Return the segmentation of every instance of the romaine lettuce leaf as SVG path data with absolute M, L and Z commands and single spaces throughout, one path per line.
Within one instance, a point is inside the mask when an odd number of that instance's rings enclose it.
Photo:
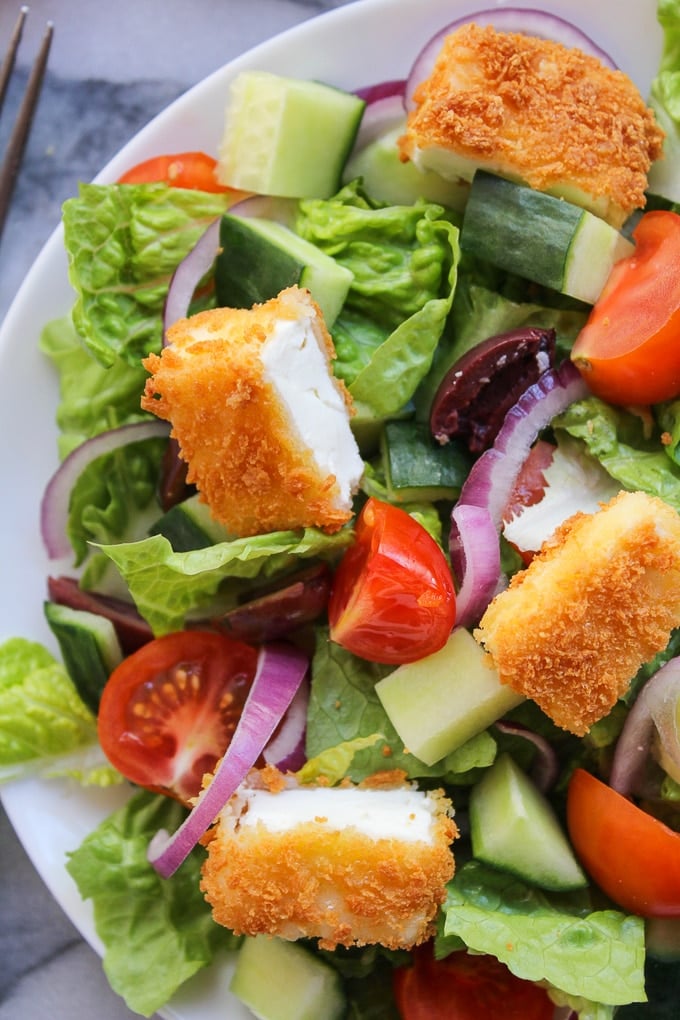
M 64 667 L 41 644 L 21 638 L 11 638 L 0 645 L 0 781 L 10 781 L 29 774 L 47 777 L 70 776 L 85 784 L 108 785 L 121 779 L 104 758 L 97 740 L 96 720 L 80 698 Z
M 194 610 L 207 607 L 224 581 L 236 579 L 269 578 L 292 567 L 301 559 L 317 557 L 329 559 L 339 556 L 353 539 L 352 528 L 345 528 L 331 536 L 313 527 L 299 531 L 281 531 L 218 543 L 212 546 L 186 552 L 175 552 L 167 539 L 159 534 L 137 542 L 101 546 L 102 550 L 113 562 L 124 579 L 141 615 L 145 618 L 157 636 L 183 627 L 187 614 Z
M 369 200 L 355 180 L 329 200 L 302 200 L 295 230 L 352 271 L 354 277 L 345 304 L 333 330 L 338 358 L 334 365 L 335 373 L 346 382 L 354 399 L 358 420 L 382 419 L 398 412 L 410 399 L 430 366 L 453 300 L 459 251 L 458 228 L 446 219 L 443 207 L 420 200 L 414 206 L 392 206 Z
M 589 451 L 602 465 L 606 471 L 627 490 L 639 490 L 660 498 L 680 512 L 680 469 L 666 453 L 659 430 L 650 422 L 622 408 L 615 408 L 594 397 L 574 403 L 566 412 L 553 419 L 552 428 L 562 429 L 585 443 Z
M 306 750 L 308 758 L 321 756 L 323 752 L 358 737 L 384 736 L 363 749 L 356 750 L 347 774 L 356 783 L 377 771 L 388 768 L 401 769 L 412 779 L 435 777 L 451 783 L 467 784 L 477 777 L 477 769 L 486 767 L 494 761 L 497 745 L 487 731 L 478 735 L 434 766 L 428 766 L 407 752 L 388 718 L 374 689 L 377 681 L 393 669 L 357 658 L 340 646 L 330 641 L 326 629 L 319 629 L 316 650 L 312 664 L 312 678 L 307 727 Z
M 162 333 L 161 313 L 172 273 L 212 221 L 226 210 L 229 200 L 225 195 L 169 187 L 164 184 L 126 185 L 83 184 L 77 197 L 64 202 L 63 217 L 70 280 L 77 294 L 73 315 L 74 326 L 93 356 L 105 366 L 113 366 L 120 357 L 135 366 L 147 352 L 160 349 Z
M 649 191 L 662 196 L 676 203 L 680 202 L 680 6 L 679 0 L 657 0 L 657 18 L 663 30 L 663 47 L 661 61 L 656 75 L 652 82 L 649 101 L 657 120 L 666 134 L 664 142 L 664 156 L 653 165 L 648 176 Z
M 525 884 L 511 875 L 490 868 L 476 861 L 468 861 L 448 885 L 444 912 L 443 935 L 439 937 L 439 956 L 448 952 L 447 940 L 451 937 L 453 947 L 461 940 L 469 949 L 495 956 L 517 976 L 534 982 L 543 981 L 569 996 L 611 1005 L 646 1001 L 644 982 L 645 945 L 643 919 L 612 910 L 590 910 L 576 896 L 572 901 L 564 895 L 549 894 Z
M 40 339 L 40 350 L 51 359 L 59 373 L 60 401 L 57 413 L 57 424 L 61 433 L 58 440 L 59 453 L 62 458 L 88 438 L 108 429 L 151 417 L 140 408 L 140 398 L 147 374 L 140 362 L 133 365 L 118 357 L 107 369 L 89 353 L 75 329 L 70 316 L 52 321 L 45 327 Z
M 113 990 L 123 997 L 131 1010 L 148 1016 L 165 1004 L 181 984 L 210 962 L 218 948 L 236 948 L 238 941 L 231 932 L 215 923 L 199 886 L 201 864 L 206 855 L 202 847 L 198 846 L 170 879 L 162 879 L 150 865 L 147 856 L 149 842 L 159 829 L 174 831 L 181 824 L 186 812 L 175 800 L 141 791 L 100 825 L 69 857 L 67 869 L 76 882 L 82 897 L 93 901 L 96 930 L 105 947 L 103 966 Z

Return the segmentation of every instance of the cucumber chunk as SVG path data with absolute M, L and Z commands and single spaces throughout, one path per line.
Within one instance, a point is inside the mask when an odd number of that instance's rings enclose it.
M 386 423 L 383 429 L 381 445 L 387 488 L 391 499 L 398 503 L 419 500 L 431 501 L 444 500 L 453 501 L 458 495 L 471 466 L 470 458 L 461 446 L 451 442 L 444 447 L 433 441 L 428 425 L 411 421 L 391 421 Z
M 396 126 L 390 129 L 363 148 L 352 154 L 346 163 L 342 178 L 345 184 L 361 176 L 365 191 L 375 200 L 397 205 L 412 205 L 420 198 L 443 205 L 456 210 L 462 210 L 468 197 L 470 185 L 468 181 L 449 181 L 433 171 L 419 169 L 412 161 L 401 162 L 396 140 L 404 133 L 406 118 Z
M 441 650 L 418 661 L 400 666 L 376 684 L 376 692 L 389 718 L 408 751 L 426 764 L 432 765 L 482 731 L 525 699 L 501 682 L 488 657 L 469 632 L 458 627 Z
M 274 297 L 284 288 L 295 285 L 308 289 L 320 307 L 327 326 L 332 326 L 345 300 L 353 279 L 353 273 L 334 259 L 284 225 L 276 222 L 255 218 L 244 219 L 227 214 L 222 219 L 220 231 L 220 253 L 216 259 L 215 282 L 218 303 L 223 306 L 248 308 Z
M 102 691 L 111 673 L 123 658 L 121 647 L 114 627 L 110 620 L 102 616 L 83 610 L 78 610 L 49 601 L 44 603 L 44 612 L 47 622 L 59 645 L 64 665 L 82 700 L 93 713 L 97 713 Z
M 223 526 L 214 520 L 206 503 L 201 501 L 197 494 L 170 508 L 150 529 L 149 534 L 153 535 L 160 534 L 168 540 L 175 552 L 182 552 L 205 548 L 222 541 L 228 541 L 231 536 Z
M 585 887 L 588 883 L 552 807 L 531 780 L 508 754 L 501 754 L 487 771 L 482 779 L 471 791 L 469 809 L 473 856 L 496 868 L 510 872 L 541 888 L 556 891 L 567 891 Z
M 245 71 L 234 79 L 226 112 L 225 128 L 219 151 L 217 176 L 221 183 L 234 188 L 274 196 L 328 198 L 339 189 L 343 167 L 352 148 L 366 103 L 355 95 L 318 82 L 284 77 L 261 71 Z
M 614 264 L 634 251 L 634 245 L 612 226 L 581 207 L 483 171 L 476 171 L 464 215 L 460 241 L 462 250 L 508 271 L 592 305 L 599 296 Z
M 261 1020 L 338 1020 L 345 1014 L 346 1002 L 339 975 L 334 969 L 302 946 L 295 943 L 262 935 L 245 939 L 240 949 L 230 987 L 231 991 Z

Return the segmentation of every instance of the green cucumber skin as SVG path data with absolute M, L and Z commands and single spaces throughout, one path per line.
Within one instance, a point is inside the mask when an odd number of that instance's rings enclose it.
M 198 495 L 194 495 L 169 509 L 149 530 L 150 535 L 160 534 L 168 540 L 175 552 L 184 552 L 208 547 L 221 541 L 227 541 L 230 537 L 226 530 L 213 519 L 206 503 L 200 501 Z
M 81 610 L 76 610 L 51 602 L 44 602 L 45 618 L 59 645 L 64 665 L 83 702 L 96 716 L 103 689 L 112 671 L 124 658 L 112 623 L 106 618 Z
M 516 875 L 534 885 L 552 891 L 570 891 L 586 887 L 587 879 L 579 865 L 551 805 L 509 755 L 502 753 L 471 792 L 469 805 L 472 849 L 475 857 L 491 866 Z
M 460 241 L 462 249 L 483 260 L 557 290 L 562 289 L 568 252 L 573 236 L 585 214 L 581 208 L 483 171 L 476 171 L 464 215 Z
M 391 496 L 397 502 L 405 502 L 418 499 L 427 501 L 452 500 L 456 498 L 471 466 L 471 460 L 462 447 L 452 443 L 443 448 L 432 439 L 429 428 L 425 424 L 406 421 L 390 421 L 384 425 L 382 440 L 382 454 L 388 488 Z

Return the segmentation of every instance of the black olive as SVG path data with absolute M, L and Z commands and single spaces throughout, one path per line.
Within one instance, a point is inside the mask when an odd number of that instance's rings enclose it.
M 507 413 L 526 389 L 554 364 L 556 334 L 553 328 L 524 327 L 491 337 L 466 352 L 449 370 L 443 379 L 434 398 L 430 418 L 431 433 L 438 442 L 445 443 L 455 437 L 461 439 L 472 453 L 480 453 L 492 445 Z

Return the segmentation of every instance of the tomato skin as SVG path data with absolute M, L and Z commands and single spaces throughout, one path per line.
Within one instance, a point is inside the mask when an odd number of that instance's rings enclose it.
M 680 917 L 680 835 L 638 807 L 626 798 L 586 771 L 577 768 L 570 781 L 567 798 L 567 824 L 572 844 L 585 869 L 595 882 L 613 901 L 626 910 L 644 917 Z
M 113 671 L 103 691 L 98 716 L 98 732 L 101 745 L 109 761 L 127 778 L 137 784 L 188 803 L 200 791 L 203 774 L 212 770 L 227 748 L 237 724 L 255 674 L 258 658 L 257 649 L 217 633 L 196 630 L 176 632 L 153 640 L 128 657 Z
M 415 661 L 443 647 L 454 625 L 456 608 L 455 593 L 451 572 L 443 552 L 426 530 L 405 511 L 390 504 L 371 498 L 366 503 L 356 523 L 356 542 L 345 554 L 334 576 L 328 608 L 331 639 L 355 654 L 370 661 L 393 664 Z
M 217 160 L 203 152 L 195 151 L 153 157 L 134 166 L 119 178 L 118 183 L 125 184 L 137 184 L 161 182 L 179 188 L 217 193 L 228 192 L 232 190 L 219 183 L 216 176 Z
M 615 405 L 645 405 L 671 399 L 680 394 L 680 275 L 677 270 L 680 260 L 680 214 L 657 210 L 644 214 L 633 232 L 636 245 L 634 253 L 615 264 L 601 294 L 573 347 L 571 356 L 592 392 L 597 396 Z
M 493 956 L 469 954 L 463 950 L 455 952 L 441 960 L 435 960 L 430 943 L 415 948 L 412 966 L 396 968 L 393 975 L 393 989 L 398 1010 L 402 1020 L 486 1020 L 499 1016 L 506 1020 L 552 1020 L 555 1009 L 545 990 L 534 984 L 516 977 Z

